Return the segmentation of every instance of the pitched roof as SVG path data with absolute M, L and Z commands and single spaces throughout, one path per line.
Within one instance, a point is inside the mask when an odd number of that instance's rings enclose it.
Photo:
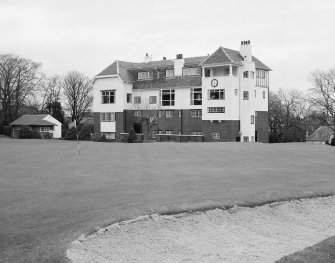
M 330 136 L 334 134 L 333 129 L 332 131 L 331 127 L 325 126 L 320 126 L 312 135 L 307 138 L 307 141 L 324 141 L 328 139 L 329 137 Z
M 242 61 L 244 61 L 243 57 L 241 56 L 239 51 L 234 50 L 222 47 L 219 48 L 203 62 L 201 63 L 204 65 L 222 63 L 232 63 L 241 64 Z M 257 69 L 272 70 L 259 60 L 256 57 L 252 56 L 253 63 L 254 62 L 255 62 L 255 66 Z
M 163 60 L 147 62 L 136 63 L 116 60 L 96 76 L 99 77 L 109 75 L 119 75 L 122 80 L 126 82 L 132 82 L 136 81 L 130 71 L 147 70 L 159 68 L 173 68 L 174 64 L 174 58 L 169 60 Z M 240 64 L 244 60 L 239 51 L 228 49 L 223 47 L 219 47 L 214 53 L 209 56 L 204 56 L 192 57 L 184 58 L 185 66 L 189 67 L 196 66 L 213 64 L 222 63 L 229 63 Z M 268 70 L 272 70 L 255 57 L 252 57 L 253 61 L 255 62 L 256 68 L 261 69 Z
M 20 117 L 8 125 L 15 126 L 20 126 L 24 125 L 31 126 L 55 126 L 55 124 L 45 120 L 43 119 L 49 115 L 45 114 L 43 115 L 24 115 Z

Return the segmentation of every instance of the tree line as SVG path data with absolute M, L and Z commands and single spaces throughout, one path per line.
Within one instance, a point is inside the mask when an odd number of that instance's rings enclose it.
M 50 114 L 64 124 L 64 112 L 66 114 L 78 123 L 82 120 L 86 113 L 89 112 L 93 102 L 93 89 L 90 78 L 84 74 L 76 71 L 71 71 L 61 77 L 60 75 L 46 76 L 41 69 L 41 64 L 19 56 L 11 54 L 0 54 L 0 133 L 3 133 L 3 127 L 7 125 L 19 117 L 24 114 L 35 114 L 39 113 L 46 114 Z
M 323 71 L 317 70 L 312 72 L 309 77 L 312 84 L 312 88 L 306 92 L 295 89 L 279 89 L 277 92 L 271 91 L 269 95 L 269 120 L 270 142 L 294 142 L 305 141 L 306 137 L 316 130 L 315 129 L 321 126 L 329 126 L 335 135 L 335 69 L 330 69 L 327 71 Z

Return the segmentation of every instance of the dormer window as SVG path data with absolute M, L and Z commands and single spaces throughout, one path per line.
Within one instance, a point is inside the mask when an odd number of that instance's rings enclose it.
M 174 70 L 173 69 L 169 69 L 167 70 L 166 71 L 166 78 L 170 78 L 174 77 Z
M 153 72 L 151 71 L 147 71 L 149 72 L 138 72 L 138 80 L 142 80 L 151 79 L 153 78 Z
M 201 68 L 195 67 L 191 67 L 193 68 L 183 68 L 183 76 L 199 75 L 201 75 Z

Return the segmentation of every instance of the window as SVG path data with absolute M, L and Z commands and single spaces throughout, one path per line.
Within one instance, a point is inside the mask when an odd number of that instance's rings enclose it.
M 173 116 L 173 111 L 166 111 L 166 118 L 172 118 Z
M 158 130 L 158 134 L 163 134 L 162 130 Z
M 192 88 L 191 91 L 191 105 L 202 105 L 202 89 L 200 88 Z
M 266 93 L 267 92 L 263 91 L 263 99 L 267 98 L 266 97 Z
M 202 117 L 202 110 L 191 110 L 191 117 Z
M 235 96 L 238 96 L 238 89 L 236 89 L 234 90 Z
M 230 74 L 230 68 L 228 67 L 224 67 L 224 76 L 229 76 Z
M 104 113 L 100 113 L 100 118 L 101 122 L 114 122 L 115 120 L 115 113 L 106 112 Z
M 40 132 L 49 132 L 50 131 L 50 127 L 40 127 Z
M 193 131 L 192 130 L 191 135 L 202 135 L 202 132 L 198 131 Z
M 178 117 L 181 118 L 182 116 L 182 111 L 180 109 L 178 112 Z
M 166 78 L 170 78 L 174 77 L 174 70 L 173 69 L 169 69 L 167 70 L 166 71 Z
M 220 139 L 220 136 L 221 138 L 220 132 L 212 132 L 212 138 L 215 139 Z
M 183 68 L 183 76 L 197 75 L 201 75 L 201 68 L 195 67 L 197 68 Z
M 225 107 L 208 107 L 208 112 L 211 113 L 225 113 Z
M 255 99 L 257 96 L 257 92 L 258 91 L 254 90 L 254 95 Z
M 135 117 L 141 117 L 141 111 L 135 111 L 134 114 Z
M 256 73 L 257 74 L 256 77 L 259 78 L 265 78 L 265 71 L 263 70 L 257 70 Z
M 205 69 L 204 71 L 205 77 L 210 77 L 211 73 L 210 75 L 211 71 L 210 69 Z
M 243 74 L 243 78 L 248 78 L 248 71 L 244 71 Z
M 173 133 L 173 131 L 171 130 L 166 130 L 166 134 L 168 135 L 172 135 Z
M 224 89 L 221 89 L 217 90 L 209 90 L 209 99 L 212 100 L 224 100 L 225 98 L 225 91 Z
M 106 139 L 110 140 L 114 140 L 115 138 L 115 133 L 113 132 L 105 132 L 101 133 L 101 135 L 105 135 Z
M 163 106 L 174 106 L 175 102 L 175 90 L 161 90 L 160 93 L 160 104 Z
M 253 115 L 251 115 L 251 124 L 254 124 L 255 120 L 255 116 Z
M 139 80 L 152 79 L 153 77 L 153 72 L 151 71 L 149 72 L 138 72 L 138 78 Z
M 251 79 L 254 79 L 254 75 L 255 75 L 253 70 L 252 72 L 251 70 L 250 75 Z
M 249 100 L 249 92 L 247 91 L 243 91 L 243 100 Z
M 127 103 L 132 103 L 132 94 L 127 93 Z
M 163 111 L 158 111 L 158 117 L 161 118 L 162 118 L 163 114 Z
M 249 137 L 248 136 L 244 136 L 243 139 L 244 142 L 249 142 Z
M 113 90 L 107 90 L 105 91 L 101 91 L 102 99 L 102 103 L 104 104 L 108 104 L 115 103 L 115 91 Z
M 150 96 L 149 99 L 149 104 L 157 104 L 157 96 Z
M 139 96 L 135 96 L 134 99 L 134 104 L 141 104 L 141 97 Z

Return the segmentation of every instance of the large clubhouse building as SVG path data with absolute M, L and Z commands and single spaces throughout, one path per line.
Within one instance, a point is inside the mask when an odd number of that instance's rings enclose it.
M 250 41 L 241 41 L 240 51 L 219 47 L 212 55 L 204 56 L 183 58 L 183 54 L 178 54 L 175 59 L 164 59 L 157 61 L 152 61 L 150 56 L 146 55 L 145 62 L 139 63 L 126 62 L 117 60 L 95 77 L 93 82 L 94 88 L 94 116 L 95 132 L 105 135 L 107 139 L 114 139 L 119 140 L 132 129 L 137 133 L 143 133 L 145 128 L 150 138 L 159 138 L 166 135 L 175 136 L 201 137 L 203 141 L 217 141 L 268 142 L 268 114 L 269 74 L 270 68 L 253 56 Z

